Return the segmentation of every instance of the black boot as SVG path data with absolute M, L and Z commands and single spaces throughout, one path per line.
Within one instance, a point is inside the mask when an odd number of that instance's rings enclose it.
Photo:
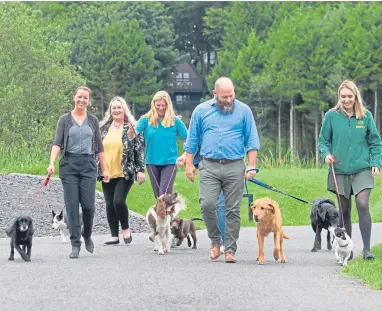
M 91 238 L 91 237 L 86 238 L 84 237 L 85 246 L 86 250 L 90 253 L 93 253 L 94 251 L 94 244 Z
M 69 256 L 72 259 L 77 258 L 79 257 L 80 247 L 78 246 L 73 246 L 72 249 L 72 251 Z

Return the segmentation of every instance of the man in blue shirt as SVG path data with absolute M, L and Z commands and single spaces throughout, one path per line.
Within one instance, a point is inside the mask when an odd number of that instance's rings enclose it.
M 225 249 L 225 262 L 230 263 L 236 262 L 235 253 L 237 249 L 237 241 L 239 237 L 240 225 L 240 208 L 244 186 L 244 176 L 248 179 L 255 177 L 255 172 L 257 153 L 260 147 L 258 134 L 251 109 L 245 104 L 235 99 L 234 86 L 230 79 L 223 77 L 215 82 L 214 98 L 197 106 L 193 112 L 190 122 L 189 131 L 185 145 L 186 157 L 186 177 L 193 182 L 196 172 L 193 162 L 194 156 L 197 152 L 199 146 L 202 160 L 199 164 L 200 178 L 200 202 L 203 218 L 211 241 L 210 260 L 217 260 L 220 256 L 221 235 L 219 231 L 216 213 L 219 195 L 222 189 L 225 198 L 226 218 Z M 246 153 L 248 157 L 248 165 L 245 169 L 244 157 Z

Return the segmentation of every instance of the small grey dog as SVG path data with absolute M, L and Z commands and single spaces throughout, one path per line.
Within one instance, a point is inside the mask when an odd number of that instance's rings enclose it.
M 178 217 L 174 216 L 171 222 L 171 232 L 178 241 L 175 246 L 180 246 L 185 238 L 187 237 L 188 245 L 190 248 L 192 244 L 191 240 L 191 236 L 193 240 L 193 249 L 197 249 L 197 244 L 196 229 L 195 224 L 192 222 L 195 220 L 199 220 L 204 221 L 200 218 L 182 219 Z

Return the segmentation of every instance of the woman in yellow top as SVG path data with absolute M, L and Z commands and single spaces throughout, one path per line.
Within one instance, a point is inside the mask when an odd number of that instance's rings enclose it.
M 119 244 L 119 222 L 121 226 L 125 243 L 131 243 L 132 237 L 129 228 L 129 216 L 126 201 L 127 196 L 135 180 L 141 185 L 145 180 L 144 167 L 144 143 L 142 135 L 138 135 L 132 140 L 128 140 L 127 133 L 129 126 L 135 126 L 136 122 L 127 105 L 125 100 L 121 97 L 114 97 L 110 103 L 104 119 L 101 123 L 100 130 L 110 177 L 110 182 L 106 183 L 102 182 L 102 186 L 106 203 L 107 217 L 111 233 L 111 239 L 104 244 L 107 245 Z

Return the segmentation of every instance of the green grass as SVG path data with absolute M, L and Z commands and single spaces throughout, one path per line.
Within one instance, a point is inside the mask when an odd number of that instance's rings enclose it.
M 336 196 L 326 190 L 327 169 L 274 168 L 269 168 L 265 169 L 261 169 L 256 178 L 278 189 L 309 201 L 322 197 L 332 198 L 336 203 Z M 269 190 L 248 182 L 248 191 L 254 195 L 254 199 L 265 197 L 270 197 L 279 202 L 280 207 L 283 218 L 283 225 L 289 226 L 310 225 L 310 212 L 311 206 L 275 192 Z M 187 209 L 181 213 L 181 217 L 188 218 L 201 216 L 198 200 L 199 196 L 199 178 L 198 174 L 194 183 L 187 180 L 183 169 L 179 169 L 174 186 L 175 191 L 179 192 L 185 199 L 187 204 Z M 128 195 L 127 202 L 129 209 L 145 216 L 148 207 L 155 203 L 151 185 L 147 176 L 147 181 L 142 185 L 135 184 Z M 16 172 L 40 175 L 46 175 L 47 162 L 39 161 L 34 162 L 31 158 L 31 163 L 24 165 L 8 165 L 4 167 L 0 167 L 0 173 L 5 173 Z M 375 189 L 380 189 L 381 183 L 381 179 L 377 177 L 375 188 L 372 192 L 370 202 L 370 206 L 373 222 L 382 222 L 382 193 Z M 254 224 L 249 222 L 247 208 L 248 202 L 246 198 L 243 198 L 241 210 L 242 226 L 254 226 Z M 352 217 L 353 222 L 358 222 L 358 216 L 356 211 L 355 202 L 353 202 Z M 203 228 L 203 222 L 197 222 L 198 228 Z M 102 191 L 101 183 L 97 183 L 97 189 Z M 58 167 L 57 163 L 55 177 L 57 177 Z
M 326 190 L 327 169 L 278 168 L 262 168 L 256 178 L 280 190 L 304 199 L 308 201 L 323 197 L 330 198 L 336 202 L 336 196 Z M 283 218 L 283 225 L 288 226 L 310 225 L 310 205 L 298 201 L 278 193 L 266 189 L 249 182 L 248 187 L 249 193 L 253 194 L 255 198 L 270 197 L 279 202 L 280 207 Z M 360 279 L 369 283 L 371 287 L 382 290 L 382 244 L 372 248 L 377 259 L 373 261 L 365 261 L 361 258 L 353 260 L 344 268 L 343 272 L 348 275 Z M 199 194 L 199 175 L 193 183 L 187 180 L 183 167 L 178 172 L 175 182 L 174 189 L 186 199 L 187 209 L 179 215 L 184 218 L 201 217 L 200 207 L 198 202 Z M 14 154 L 11 162 L 0 159 L 0 173 L 9 173 L 14 172 L 41 175 L 45 175 L 48 162 L 32 154 L 25 156 Z M 155 203 L 151 186 L 146 173 L 147 180 L 144 184 L 139 186 L 135 184 L 128 195 L 127 202 L 129 209 L 144 215 L 149 207 Z M 381 179 L 377 177 L 375 188 L 372 192 L 370 200 L 370 206 L 373 222 L 382 222 L 382 194 L 379 190 L 381 186 Z M 255 226 L 248 219 L 247 199 L 243 198 L 241 209 L 241 219 L 242 226 Z M 352 218 L 353 222 L 358 222 L 358 215 L 353 201 Z M 204 222 L 195 222 L 199 229 L 204 228 Z M 102 191 L 101 183 L 97 182 L 97 189 Z M 58 167 L 57 163 L 55 177 L 57 177 Z
M 365 261 L 361 256 L 349 262 L 349 264 L 344 268 L 343 273 L 351 277 L 357 278 L 368 283 L 373 289 L 377 289 L 382 290 L 382 244 L 378 244 L 378 245 L 372 248 L 372 253 L 375 255 L 376 259 L 369 261 Z

